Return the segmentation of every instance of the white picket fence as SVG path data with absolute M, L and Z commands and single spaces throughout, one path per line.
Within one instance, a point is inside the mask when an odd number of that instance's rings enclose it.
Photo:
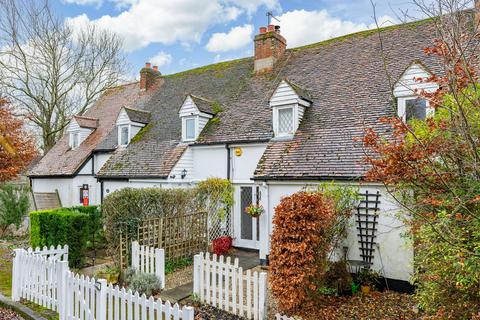
M 49 249 L 46 245 L 42 248 L 38 247 L 36 249 L 28 248 L 27 252 L 42 256 L 51 259 L 51 260 L 68 261 L 68 256 L 69 250 L 68 245 L 63 245 L 65 246 L 58 245 L 56 248 L 52 245 Z
M 115 286 L 108 285 L 106 280 L 86 277 L 70 272 L 67 261 L 62 261 L 54 257 L 47 258 L 48 255 L 40 250 L 36 252 L 30 250 L 16 249 L 14 258 L 12 276 L 12 300 L 17 301 L 24 299 L 58 312 L 60 320 L 157 320 L 161 319 L 176 320 L 194 320 L 194 308 L 186 306 L 181 307 L 177 304 L 173 305 L 168 301 L 164 303 L 151 297 L 141 296 L 136 292 Z
M 224 262 L 223 255 L 218 258 L 214 254 L 211 259 L 209 253 L 200 253 L 194 257 L 194 293 L 201 302 L 208 304 L 233 314 L 250 319 L 258 320 L 262 320 L 266 319 L 267 313 L 266 301 L 267 287 L 267 276 L 265 272 L 258 273 L 248 270 L 244 273 L 242 268 L 238 266 L 238 257 L 231 264 L 231 258 L 227 257 Z
M 136 270 L 146 273 L 151 273 L 156 275 L 159 279 L 163 290 L 165 287 L 165 254 L 163 249 L 140 245 L 137 241 L 133 241 L 131 245 L 132 263 L 132 267 Z

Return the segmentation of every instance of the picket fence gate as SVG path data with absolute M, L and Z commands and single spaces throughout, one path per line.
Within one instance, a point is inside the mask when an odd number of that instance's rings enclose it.
M 163 249 L 140 245 L 137 241 L 132 241 L 131 247 L 132 261 L 132 268 L 141 272 L 146 273 L 151 273 L 157 276 L 161 283 L 161 288 L 164 289 L 165 287 L 165 253 Z
M 238 258 L 235 258 L 233 263 L 231 263 L 231 258 L 222 256 L 218 257 L 214 254 L 211 258 L 209 253 L 201 253 L 194 256 L 194 293 L 198 299 L 202 302 L 236 315 L 250 319 L 258 320 L 262 320 L 266 319 L 267 314 L 266 310 L 267 276 L 265 272 L 252 272 L 248 270 L 244 273 L 242 267 L 238 267 Z
M 177 304 L 173 305 L 168 301 L 164 302 L 133 292 L 122 287 L 109 285 L 105 279 L 98 279 L 81 276 L 70 271 L 68 267 L 68 262 L 59 260 L 54 256 L 47 258 L 46 252 L 20 249 L 16 249 L 13 263 L 12 278 L 12 298 L 15 302 L 23 299 L 33 302 L 51 310 L 58 312 L 60 320 L 188 320 L 194 320 L 194 308 L 187 306 L 181 307 Z

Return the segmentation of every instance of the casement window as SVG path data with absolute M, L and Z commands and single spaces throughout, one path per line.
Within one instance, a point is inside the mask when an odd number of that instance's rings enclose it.
M 184 121 L 184 141 L 192 141 L 196 139 L 196 118 L 192 117 L 190 118 L 185 118 Z
M 429 107 L 429 103 L 425 98 L 421 97 L 402 97 L 398 99 L 398 116 L 402 118 L 403 120 L 407 122 L 413 119 L 419 119 L 423 120 L 427 117 L 432 115 L 434 110 Z
M 80 133 L 78 132 L 73 132 L 71 133 L 70 134 L 70 143 L 71 149 L 75 149 L 79 146 L 80 138 Z
M 291 107 L 287 108 L 282 108 L 278 109 L 278 135 L 289 135 L 293 134 L 294 128 L 294 120 L 293 109 L 294 108 Z
M 119 145 L 123 146 L 127 146 L 129 144 L 130 140 L 130 128 L 128 125 L 124 125 L 119 127 Z

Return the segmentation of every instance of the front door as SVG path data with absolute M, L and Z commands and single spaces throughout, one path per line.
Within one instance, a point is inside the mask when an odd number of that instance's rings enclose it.
M 257 201 L 257 187 L 250 185 L 244 185 L 235 187 L 235 220 L 234 224 L 235 236 L 235 240 L 234 245 L 238 247 L 257 249 L 259 248 L 259 219 L 253 218 L 246 213 L 245 210 L 249 205 Z

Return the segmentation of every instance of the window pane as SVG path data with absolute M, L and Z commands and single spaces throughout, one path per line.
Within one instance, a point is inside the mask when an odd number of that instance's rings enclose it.
M 125 127 L 121 127 L 121 137 L 120 142 L 121 140 L 121 145 L 127 145 L 129 143 L 128 138 L 128 134 L 129 130 L 127 126 L 123 126 Z
M 77 148 L 79 144 L 79 135 L 78 133 L 74 133 L 73 135 L 72 133 L 72 148 Z
M 279 109 L 278 114 L 279 121 L 278 125 L 278 129 L 279 133 L 292 133 L 293 131 L 293 108 L 289 108 L 285 109 Z
M 252 227 L 253 223 L 252 219 L 254 219 L 246 213 L 245 210 L 248 206 L 252 204 L 253 197 L 252 192 L 252 187 L 240 187 L 240 194 L 241 200 L 240 198 L 241 220 L 241 239 L 249 240 L 253 240 L 253 232 Z
M 426 115 L 426 100 L 421 98 L 418 98 L 414 99 L 410 99 L 405 101 L 406 113 L 406 119 L 407 121 L 413 118 L 420 119 L 425 119 Z
M 186 139 L 195 139 L 195 119 L 186 119 Z

